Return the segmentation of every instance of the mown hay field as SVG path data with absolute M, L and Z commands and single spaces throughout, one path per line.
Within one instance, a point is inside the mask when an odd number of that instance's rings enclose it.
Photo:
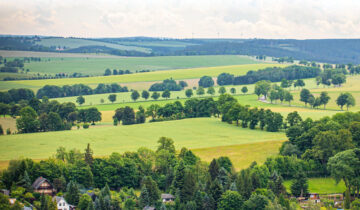
M 160 70 L 183 69 L 189 68 L 208 67 L 231 65 L 237 65 L 263 63 L 247 56 L 227 55 L 217 55 L 195 56 L 171 56 L 149 57 L 135 57 L 111 56 L 99 55 L 97 57 L 90 54 L 87 56 L 77 57 L 73 56 L 61 57 L 48 57 L 42 58 L 40 62 L 35 62 L 25 63 L 25 69 L 29 69 L 31 73 L 37 73 L 54 75 L 57 73 L 81 73 L 84 75 L 95 75 L 100 76 L 104 74 L 105 69 L 114 69 L 129 70 L 134 73 L 138 70 L 148 70 L 153 71 Z
M 274 133 L 258 130 L 245 129 L 229 124 L 221 122 L 218 118 L 196 118 L 181 120 L 123 126 L 93 126 L 88 129 L 84 129 L 65 131 L 37 133 L 0 136 L 0 161 L 5 161 L 22 157 L 28 157 L 36 159 L 41 159 L 46 158 L 54 154 L 59 146 L 63 146 L 69 149 L 74 148 L 81 149 L 86 147 L 87 143 L 90 143 L 96 156 L 104 156 L 109 155 L 113 152 L 135 151 L 140 147 L 156 148 L 158 139 L 162 136 L 171 137 L 175 142 L 176 148 L 180 150 L 183 146 L 191 149 L 208 148 L 221 146 L 238 145 L 253 143 L 273 141 L 282 141 L 286 140 L 285 134 L 281 132 Z
M 46 85 L 55 85 L 60 86 L 64 85 L 81 84 L 92 85 L 102 83 L 108 84 L 111 83 L 118 83 L 123 84 L 135 82 L 159 81 L 171 78 L 176 80 L 187 79 L 199 78 L 205 75 L 215 77 L 224 72 L 231 73 L 235 75 L 242 75 L 246 74 L 250 70 L 257 70 L 262 69 L 267 67 L 278 66 L 285 66 L 280 64 L 245 64 L 243 65 L 224 66 L 212 67 L 206 67 L 186 69 L 167 70 L 151 72 L 131 74 L 124 75 L 91 77 L 79 78 L 54 79 L 36 80 L 30 80 L 8 81 L 1 82 L 0 89 L 8 89 L 9 86 L 13 87 L 16 86 L 20 87 L 25 86 L 30 87 L 36 89 L 40 88 Z

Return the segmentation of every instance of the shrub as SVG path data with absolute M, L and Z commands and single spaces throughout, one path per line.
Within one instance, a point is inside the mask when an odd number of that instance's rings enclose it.
M 84 129 L 88 129 L 89 128 L 89 124 L 88 123 L 84 123 L 83 126 Z

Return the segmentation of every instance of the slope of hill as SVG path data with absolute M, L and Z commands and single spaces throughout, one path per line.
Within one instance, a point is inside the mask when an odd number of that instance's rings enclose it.
M 46 37 L 32 36 L 22 37 L 5 37 L 0 37 L 0 50 L 16 50 L 39 51 L 53 51 L 81 53 L 103 53 L 116 55 L 133 56 L 158 56 L 181 55 L 222 55 L 226 54 L 257 55 L 264 55 L 272 57 L 291 57 L 298 60 L 304 60 L 331 63 L 349 63 L 360 64 L 360 39 L 320 39 L 316 40 L 274 39 L 181 39 L 141 37 L 115 38 L 84 39 L 80 38 Z

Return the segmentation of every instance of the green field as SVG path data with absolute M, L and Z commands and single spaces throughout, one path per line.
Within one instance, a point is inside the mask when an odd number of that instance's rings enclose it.
M 212 147 L 208 148 L 194 149 L 193 152 L 197 155 L 203 160 L 210 163 L 213 158 L 218 158 L 222 156 L 226 156 L 230 158 L 236 170 L 243 169 L 249 167 L 251 163 L 255 161 L 259 164 L 264 163 L 268 157 L 274 156 L 278 154 L 278 151 L 284 141 L 267 141 L 265 142 L 253 143 L 236 145 L 224 146 Z
M 149 57 L 122 57 L 118 56 L 116 57 L 112 56 L 106 57 L 60 57 L 44 58 L 39 62 L 35 62 L 25 63 L 25 69 L 29 69 L 31 73 L 49 74 L 53 75 L 57 73 L 73 73 L 75 72 L 87 75 L 103 75 L 106 68 L 115 69 L 129 70 L 132 72 L 136 72 L 136 70 L 163 70 L 187 68 L 218 66 L 231 65 L 249 64 L 262 63 L 250 57 L 233 55 L 220 55 L 218 56 L 171 56 Z
M 20 51 L 0 50 L 0 56 L 8 58 L 19 58 L 30 57 L 51 58 L 101 58 L 119 58 L 120 56 L 111 55 L 98 53 L 73 53 L 53 52 L 47 52 L 27 51 Z
M 213 67 L 208 67 L 185 69 L 170 70 L 131 74 L 126 75 L 106 76 L 93 77 L 79 78 L 55 79 L 39 80 L 29 80 L 9 81 L 5 81 L 0 83 L 0 90 L 8 89 L 8 87 L 13 87 L 14 85 L 32 87 L 33 89 L 37 89 L 46 85 L 56 85 L 60 86 L 65 85 L 78 84 L 82 83 L 83 84 L 92 85 L 100 83 L 123 83 L 141 82 L 152 81 L 157 81 L 172 78 L 177 80 L 199 78 L 205 75 L 211 76 L 215 77 L 224 72 L 231 73 L 235 75 L 241 75 L 245 74 L 250 70 L 255 70 L 262 69 L 267 67 L 276 66 L 286 66 L 279 64 L 248 64 L 244 65 L 225 66 Z
M 308 181 L 309 187 L 309 191 L 310 193 L 327 194 L 344 193 L 344 192 L 346 189 L 344 182 L 342 180 L 340 183 L 336 184 L 335 180 L 331 178 L 309 178 Z M 292 182 L 291 180 L 288 180 L 284 182 L 284 185 L 289 193 L 291 193 L 290 187 Z
M 63 146 L 67 148 L 85 148 L 87 143 L 90 143 L 96 156 L 100 156 L 109 155 L 113 152 L 118 152 L 133 151 L 141 147 L 156 148 L 157 140 L 162 136 L 173 138 L 177 149 L 184 147 L 193 149 L 232 145 L 236 145 L 271 141 L 286 140 L 285 133 L 274 133 L 257 130 L 244 129 L 236 126 L 221 122 L 218 118 L 196 118 L 183 120 L 162 122 L 123 126 L 95 126 L 87 130 L 83 129 L 78 130 L 40 133 L 24 134 L 5 136 L 0 136 L 0 160 L 5 161 L 21 157 L 28 157 L 36 159 L 42 159 L 53 155 L 59 146 Z

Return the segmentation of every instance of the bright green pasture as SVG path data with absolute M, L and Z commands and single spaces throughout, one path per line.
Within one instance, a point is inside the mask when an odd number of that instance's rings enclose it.
M 146 101 L 141 98 L 135 102 L 131 100 L 130 95 L 132 93 L 117 93 L 117 101 L 112 104 L 108 99 L 108 94 L 104 94 L 84 96 L 85 98 L 85 105 L 78 108 L 87 108 L 91 106 L 97 107 L 101 111 L 113 111 L 120 107 L 129 106 L 136 109 L 140 106 L 147 108 L 152 104 L 157 104 L 161 106 L 171 102 L 179 101 L 183 103 L 187 100 L 184 91 L 172 91 L 171 94 L 171 99 L 165 99 L 161 98 L 156 101 L 150 98 Z M 257 96 L 253 94 L 248 94 L 244 95 L 240 92 L 242 86 L 227 86 L 226 88 L 228 93 L 232 87 L 236 87 L 236 93 L 235 98 L 243 105 L 249 105 L 252 107 L 266 108 L 281 113 L 285 118 L 289 112 L 298 111 L 300 115 L 304 118 L 310 117 L 313 119 L 319 119 L 325 116 L 331 116 L 341 111 L 339 110 L 327 110 L 315 109 L 307 108 L 301 105 L 299 106 L 290 106 L 286 103 L 282 104 L 274 104 L 266 103 L 258 101 Z M 76 103 L 76 97 L 69 97 L 65 98 L 60 98 L 54 99 L 60 102 L 64 102 L 68 101 Z M 250 93 L 253 91 L 253 85 L 248 86 Z M 206 94 L 200 97 L 210 97 L 212 95 Z M 217 92 L 214 97 L 216 100 L 219 94 Z M 104 98 L 104 105 L 99 101 Z M 216 91 L 218 91 L 218 87 L 215 87 Z M 192 97 L 199 97 L 196 95 Z
M 336 104 L 336 100 L 338 96 L 342 93 L 348 92 L 352 94 L 355 98 L 356 104 L 354 107 L 350 107 L 349 111 L 360 111 L 360 76 L 358 75 L 356 76 L 348 76 L 347 78 L 347 82 L 340 87 L 335 87 L 331 86 L 329 87 L 325 87 L 321 85 L 320 86 L 316 86 L 314 79 L 310 79 L 305 81 L 306 83 L 306 88 L 310 89 L 311 93 L 316 97 L 319 97 L 321 92 L 324 91 L 328 92 L 329 95 L 331 99 L 330 100 L 326 107 L 327 110 L 340 110 L 340 107 Z M 300 90 L 296 89 L 296 90 L 292 92 L 294 96 L 294 100 L 291 104 L 298 106 L 305 106 L 303 102 L 300 101 Z M 321 106 L 320 109 L 323 109 L 323 106 Z M 344 107 L 344 110 L 346 110 L 346 107 Z
M 247 56 L 227 55 L 220 55 L 218 56 L 172 56 L 150 57 L 114 57 L 104 58 L 88 57 L 78 58 L 74 57 L 60 58 L 52 58 L 42 59 L 45 61 L 25 63 L 25 68 L 33 72 L 53 75 L 57 73 L 73 73 L 75 72 L 87 75 L 103 75 L 106 68 L 115 69 L 129 70 L 132 72 L 136 72 L 136 70 L 162 70 L 186 68 L 205 67 L 214 66 L 233 65 L 248 64 L 261 63 Z
M 344 182 L 342 180 L 340 183 L 336 184 L 335 180 L 331 178 L 309 178 L 308 181 L 309 187 L 309 191 L 310 193 L 327 194 L 340 193 L 344 193 L 344 192 L 346 189 Z M 291 190 L 290 185 L 291 187 L 292 180 L 288 180 L 284 182 L 284 184 L 288 192 L 291 193 Z
M 119 152 L 132 151 L 136 150 L 140 147 L 145 147 L 155 149 L 157 145 L 157 140 L 162 136 L 170 137 L 174 140 L 177 149 L 184 147 L 193 149 L 231 145 L 236 145 L 271 141 L 286 140 L 285 134 L 277 132 L 275 133 L 258 130 L 245 129 L 221 122 L 219 118 L 195 118 L 182 120 L 122 126 L 99 126 L 91 127 L 87 130 L 83 129 L 78 130 L 24 134 L 0 136 L 0 160 L 4 161 L 21 157 L 27 157 L 37 159 L 41 159 L 46 158 L 54 154 L 59 146 L 63 146 L 69 149 L 74 148 L 83 149 L 89 142 L 94 151 L 94 155 L 99 156 L 109 155 L 113 152 Z
M 65 47 L 68 49 L 76 48 L 86 46 L 103 46 L 115 49 L 124 50 L 130 50 L 143 52 L 150 53 L 151 51 L 150 49 L 146 48 L 116 44 L 109 43 L 105 42 L 90 40 L 83 39 L 69 38 L 44 38 L 37 42 L 37 44 L 49 47 L 54 46 L 58 47 L 60 46 L 61 48 Z
M 276 66 L 285 66 L 280 64 L 246 64 L 244 65 L 225 66 L 213 67 L 207 67 L 187 69 L 183 69 L 160 71 L 124 75 L 92 77 L 82 78 L 53 79 L 43 80 L 32 80 L 10 81 L 2 82 L 3 86 L 0 87 L 6 87 L 7 84 L 11 85 L 16 84 L 20 87 L 23 85 L 32 86 L 34 89 L 42 87 L 45 85 L 59 85 L 57 86 L 76 84 L 80 84 L 80 83 L 88 85 L 102 83 L 127 83 L 136 82 L 157 81 L 171 78 L 179 80 L 182 79 L 186 79 L 199 78 L 205 75 L 211 76 L 215 77 L 224 72 L 231 73 L 237 75 L 241 75 L 245 74 L 250 70 L 255 70 L 262 69 L 267 67 Z

